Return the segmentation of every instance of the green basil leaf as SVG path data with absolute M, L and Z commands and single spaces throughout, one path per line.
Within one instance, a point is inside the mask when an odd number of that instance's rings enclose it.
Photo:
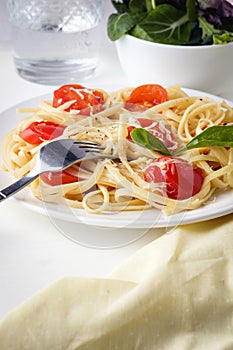
M 127 12 L 120 14 L 112 14 L 108 19 L 107 25 L 107 29 L 108 37 L 113 41 L 117 40 L 129 31 L 143 18 L 144 18 L 145 14 L 134 14 Z
M 129 8 L 132 13 L 141 13 L 146 11 L 146 5 L 145 0 L 130 0 L 129 4 Z
M 183 148 L 174 153 L 174 155 L 177 155 L 183 153 L 184 151 L 196 148 L 206 147 L 217 146 L 229 147 L 233 147 L 233 125 L 223 125 L 221 126 L 213 126 L 206 129 L 201 133 L 194 138 Z
M 199 27 L 201 28 L 202 32 L 202 39 L 203 43 L 208 44 L 212 44 L 213 40 L 213 34 L 215 33 L 215 29 L 213 25 L 207 22 L 205 18 L 203 17 L 198 17 Z
M 214 34 L 213 37 L 213 44 L 226 44 L 230 42 L 233 42 L 233 33 L 225 32 L 222 34 Z
M 167 148 L 161 141 L 152 134 L 145 129 L 143 128 L 136 128 L 132 131 L 131 131 L 130 135 L 133 141 L 134 142 L 139 145 L 150 150 L 158 151 L 164 155 L 171 155 L 170 151 Z
M 186 3 L 186 10 L 190 21 L 195 21 L 197 18 L 196 4 L 196 0 L 187 0 Z
M 154 10 L 150 11 L 146 17 L 132 29 L 131 34 L 141 39 L 147 40 L 160 43 L 173 44 L 177 44 L 179 45 L 188 43 L 190 38 L 191 30 L 191 24 L 189 20 L 188 14 L 183 11 L 178 10 L 174 7 L 166 4 L 162 4 L 157 6 Z
M 148 12 L 154 9 L 155 9 L 156 5 L 156 2 L 158 1 L 154 0 L 145 0 L 146 7 L 147 11 Z

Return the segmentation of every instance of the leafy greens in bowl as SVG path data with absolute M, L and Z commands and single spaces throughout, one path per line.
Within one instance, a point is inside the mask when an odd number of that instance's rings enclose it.
M 160 0 L 123 0 L 123 2 L 112 0 L 112 3 L 117 12 L 109 16 L 107 26 L 109 38 L 113 41 L 118 40 L 127 33 L 140 39 L 158 43 L 174 45 L 202 45 L 225 44 L 233 41 L 233 4 L 231 0 L 170 0 L 166 1 Z

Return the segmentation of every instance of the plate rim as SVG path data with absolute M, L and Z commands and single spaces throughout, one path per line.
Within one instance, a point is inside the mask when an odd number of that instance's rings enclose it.
M 20 192 L 25 194 L 21 197 L 13 197 L 9 199 L 15 201 L 20 205 L 40 214 L 50 216 L 53 218 L 75 223 L 86 224 L 93 226 L 118 228 L 122 227 L 135 228 L 160 228 L 171 227 L 205 221 L 224 216 L 233 212 L 233 202 L 218 208 L 209 212 L 203 208 L 208 208 L 212 203 L 206 205 L 196 209 L 179 213 L 169 216 L 165 216 L 159 209 L 153 208 L 147 209 L 140 211 L 126 211 L 115 213 L 108 213 L 94 214 L 88 213 L 83 209 L 72 209 L 76 214 L 71 216 L 66 213 L 66 215 L 57 209 L 66 207 L 58 204 L 56 204 L 43 202 L 35 198 L 27 188 Z M 27 104 L 34 104 L 32 108 L 41 100 L 51 100 L 52 96 L 52 92 L 33 97 L 20 102 L 0 112 L 0 119 L 7 118 L 8 115 L 13 113 L 15 123 L 14 127 L 17 127 L 17 119 L 21 120 L 25 118 L 25 114 L 19 115 L 16 111 L 17 108 L 23 107 L 27 108 Z M 233 103 L 227 99 L 204 91 L 181 87 L 185 92 L 193 96 L 209 97 L 218 101 L 226 101 L 229 105 L 233 107 Z M 163 219 L 153 221 L 148 219 L 149 215 L 156 212 L 159 216 L 162 215 Z M 144 214 L 143 220 L 141 219 L 135 222 L 136 221 L 128 218 L 133 214 Z M 232 195 L 230 190 L 218 196 L 219 198 Z M 2 144 L 3 138 L 5 134 L 0 129 L 0 147 Z M 3 170 L 0 174 L 0 185 L 4 174 L 7 175 Z M 101 88 L 110 91 L 109 86 L 108 89 L 104 87 Z M 116 87 L 117 90 L 124 87 Z M 198 215 L 200 211 L 202 211 L 202 215 Z M 122 216 L 120 221 L 118 215 Z M 10 180 L 10 176 L 8 173 L 8 177 Z M 12 130 L 12 127 L 7 130 Z

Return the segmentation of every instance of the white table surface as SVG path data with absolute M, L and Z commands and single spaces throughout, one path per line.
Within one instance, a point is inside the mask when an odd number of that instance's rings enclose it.
M 161 230 L 152 229 L 145 233 L 143 237 L 132 243 L 119 248 L 111 249 L 94 249 L 75 243 L 61 234 L 58 228 L 48 216 L 39 214 L 27 208 L 13 198 L 1 203 L 0 214 L 0 320 L 9 311 L 37 291 L 54 281 L 64 276 L 105 277 L 124 260 L 160 234 Z M 12 59 L 12 54 L 10 48 L 0 49 L 0 113 L 6 109 L 22 101 L 53 91 L 55 87 L 34 84 L 21 79 L 15 71 Z M 105 36 L 101 53 L 101 63 L 96 76 L 84 83 L 88 86 L 125 86 L 129 84 L 120 67 L 114 44 L 109 42 Z M 101 230 L 107 230 L 91 226 L 75 224 L 75 230 L 84 230 L 89 234 L 101 234 Z M 230 94 L 222 97 L 231 98 Z M 121 234 L 125 228 L 120 228 Z M 72 224 L 67 223 L 67 227 Z

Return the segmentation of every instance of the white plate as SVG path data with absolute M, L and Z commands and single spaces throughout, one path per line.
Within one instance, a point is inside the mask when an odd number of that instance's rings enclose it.
M 83 210 L 79 209 L 75 209 L 59 205 L 43 203 L 32 196 L 29 190 L 25 189 L 17 194 L 16 197 L 20 204 L 27 206 L 30 209 L 39 213 L 48 215 L 52 218 L 78 223 L 103 227 L 111 227 L 118 228 L 122 227 L 135 228 L 169 227 L 203 221 L 226 215 L 233 212 L 232 191 L 227 191 L 217 195 L 215 199 L 210 203 L 202 207 L 195 210 L 179 213 L 168 217 L 163 215 L 158 209 L 152 209 L 135 212 L 122 212 L 109 214 L 94 215 L 87 213 Z M 0 134 L 0 144 L 5 135 L 16 126 L 25 115 L 20 115 L 16 113 L 16 108 L 23 107 L 36 107 L 39 101 L 43 99 L 52 99 L 52 94 L 37 97 L 16 105 L 0 114 L 0 121 L 1 125 Z M 0 189 L 14 181 L 6 172 L 0 171 Z M 207 96 L 217 100 L 223 99 L 200 91 L 184 89 L 190 95 Z M 226 101 L 232 106 L 232 102 Z

